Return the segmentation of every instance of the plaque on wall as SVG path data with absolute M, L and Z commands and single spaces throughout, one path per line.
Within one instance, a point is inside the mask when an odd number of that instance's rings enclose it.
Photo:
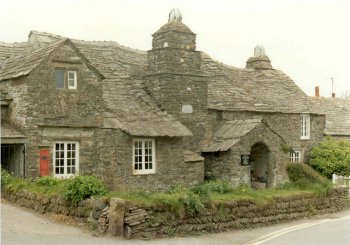
M 250 155 L 241 155 L 241 165 L 246 166 L 248 166 L 250 161 Z

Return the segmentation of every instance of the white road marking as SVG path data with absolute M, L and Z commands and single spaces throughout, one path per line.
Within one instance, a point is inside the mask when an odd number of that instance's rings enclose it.
M 259 238 L 248 243 L 246 244 L 249 245 L 259 245 L 265 242 L 273 239 L 282 235 L 298 230 L 325 223 L 337 221 L 342 220 L 350 219 L 350 215 L 348 216 L 347 216 L 335 219 L 325 219 L 318 221 L 306 223 L 286 228 L 270 233 Z

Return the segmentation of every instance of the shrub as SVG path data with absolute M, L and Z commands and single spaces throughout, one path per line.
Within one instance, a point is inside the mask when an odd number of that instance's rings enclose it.
M 311 166 L 320 173 L 326 177 L 331 178 L 333 173 L 340 175 L 350 175 L 350 142 L 343 140 L 338 140 L 330 138 L 326 138 L 326 140 L 321 142 L 312 149 L 311 152 L 309 164 Z
M 289 179 L 291 183 L 287 185 L 289 186 L 288 187 L 292 187 L 294 186 L 300 189 L 313 189 L 321 194 L 327 194 L 331 187 L 332 186 L 330 181 L 326 178 L 321 175 L 309 166 L 305 164 L 301 163 L 289 163 L 287 166 L 287 171 Z M 285 184 L 284 188 L 286 188 L 287 187 Z
M 15 179 L 16 178 L 7 171 L 3 169 L 1 171 L 1 188 L 3 188 L 7 185 L 14 181 Z
M 198 194 L 202 196 L 207 196 L 210 194 L 209 193 L 213 192 L 221 194 L 229 193 L 233 191 L 233 187 L 226 181 L 220 180 L 210 180 L 212 181 L 207 181 L 199 185 L 194 186 L 191 190 L 196 194 Z
M 44 177 L 40 177 L 34 180 L 34 183 L 38 184 L 37 185 L 49 187 L 56 186 L 59 182 L 60 184 L 61 180 L 56 178 L 52 176 L 42 176 Z
M 69 179 L 65 180 L 65 189 L 63 192 L 63 196 L 64 196 L 66 200 L 70 201 L 72 204 L 76 204 L 81 201 L 92 196 L 94 196 L 103 195 L 107 193 L 107 190 L 105 186 L 100 180 L 93 176 L 76 176 L 76 177 Z
M 185 197 L 181 200 L 185 206 L 186 211 L 191 215 L 193 216 L 197 214 L 204 209 L 204 206 L 200 197 L 200 196 L 190 191 L 189 191 Z

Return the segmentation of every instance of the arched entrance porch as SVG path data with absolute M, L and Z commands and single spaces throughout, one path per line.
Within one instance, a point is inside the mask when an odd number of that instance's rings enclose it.
M 270 183 L 272 182 L 272 178 L 270 168 L 269 169 L 270 163 L 270 151 L 268 147 L 265 143 L 261 142 L 259 142 L 254 144 L 251 148 L 250 156 L 251 178 L 251 187 L 257 189 L 262 189 L 270 187 Z

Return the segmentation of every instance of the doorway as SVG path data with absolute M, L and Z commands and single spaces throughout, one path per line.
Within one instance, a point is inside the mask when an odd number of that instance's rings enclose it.
M 261 142 L 254 144 L 251 148 L 250 156 L 251 178 L 251 187 L 257 189 L 263 189 L 269 187 L 269 179 L 270 177 L 269 170 L 270 152 L 266 144 L 265 144 Z
M 1 168 L 4 169 L 13 175 L 20 178 L 24 178 L 24 144 L 1 144 Z

